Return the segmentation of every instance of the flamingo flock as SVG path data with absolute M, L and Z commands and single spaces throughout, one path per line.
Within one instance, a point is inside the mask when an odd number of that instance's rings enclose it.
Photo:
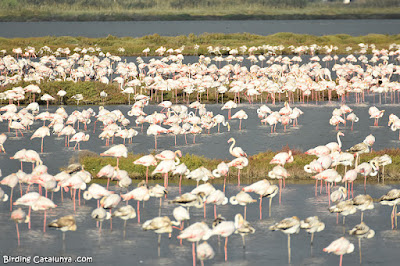
M 15 221 L 18 246 L 24 246 L 23 233 L 31 229 L 31 221 L 39 217 L 31 212 L 39 212 L 43 217 L 43 232 L 49 227 L 61 230 L 63 243 L 67 231 L 81 231 L 78 210 L 94 198 L 97 204 L 86 218 L 93 219 L 93 227 L 101 238 L 105 233 L 104 223 L 110 224 L 110 230 L 115 230 L 115 216 L 123 220 L 123 240 L 127 239 L 128 221 L 135 220 L 144 231 L 154 231 L 158 236 L 158 256 L 161 256 L 161 234 L 177 235 L 177 239 L 167 240 L 174 245 L 183 245 L 184 240 L 191 242 L 192 262 L 211 260 L 229 261 L 228 246 L 239 235 L 246 250 L 246 237 L 261 229 L 284 232 L 288 238 L 288 264 L 292 262 L 291 237 L 302 229 L 311 235 L 311 245 L 319 246 L 320 240 L 314 241 L 314 235 L 333 225 L 317 216 L 305 217 L 301 212 L 291 217 L 281 217 L 281 208 L 286 206 L 291 196 L 291 184 L 285 180 L 296 175 L 285 168 L 286 164 L 296 163 L 293 150 L 276 153 L 271 160 L 265 162 L 265 171 L 251 184 L 241 182 L 241 172 L 252 168 L 252 162 L 245 145 L 231 136 L 232 132 L 245 134 L 249 126 L 243 120 L 256 116 L 272 129 L 260 127 L 264 134 L 274 134 L 279 123 L 288 131 L 288 127 L 299 128 L 298 119 L 305 113 L 294 105 L 295 101 L 303 102 L 310 97 L 317 102 L 322 101 L 326 94 L 330 103 L 333 99 L 332 92 L 336 93 L 341 100 L 340 108 L 335 108 L 326 124 L 336 127 L 336 140 L 304 151 L 314 159 L 303 169 L 315 183 L 314 195 L 327 213 L 335 213 L 337 225 L 339 213 L 344 219 L 360 211 L 360 223 L 325 248 L 317 247 L 322 251 L 339 255 L 342 266 L 344 255 L 354 252 L 354 245 L 347 238 L 357 237 L 361 263 L 361 240 L 375 237 L 375 231 L 367 226 L 370 213 L 378 204 L 392 206 L 391 227 L 397 229 L 397 206 L 400 202 L 400 191 L 394 188 L 377 199 L 367 194 L 367 178 L 377 176 L 384 182 L 385 174 L 384 167 L 393 163 L 392 158 L 386 154 L 365 161 L 375 142 L 375 136 L 362 132 L 365 141 L 349 146 L 350 140 L 344 133 L 347 121 L 351 122 L 351 131 L 358 126 L 359 118 L 346 103 L 355 97 L 357 105 L 365 102 L 365 95 L 389 95 L 394 103 L 400 87 L 391 77 L 398 74 L 398 67 L 388 63 L 389 57 L 397 55 L 398 46 L 385 51 L 372 49 L 374 56 L 371 60 L 361 54 L 358 59 L 353 56 L 326 58 L 323 62 L 335 61 L 332 71 L 321 66 L 319 56 L 313 56 L 308 64 L 300 65 L 302 51 L 294 47 L 299 57 L 270 56 L 269 60 L 251 55 L 247 58 L 253 63 L 250 68 L 227 64 L 221 68 L 209 63 L 213 60 L 202 55 L 197 63 L 186 66 L 180 53 L 146 63 L 139 57 L 136 63 L 124 63 L 116 55 L 82 56 L 77 52 L 72 55 L 64 51 L 70 60 L 49 56 L 36 65 L 29 61 L 6 56 L 0 59 L 5 72 L 10 75 L 0 81 L 3 86 L 29 77 L 24 69 L 40 69 L 39 78 L 79 81 L 91 78 L 107 84 L 113 74 L 119 74 L 112 81 L 117 82 L 122 94 L 134 95 L 134 101 L 128 113 L 100 106 L 98 111 L 84 107 L 69 114 L 61 105 L 53 113 L 48 111 L 49 102 L 56 102 L 58 97 L 70 97 L 78 103 L 86 99 L 82 94 L 69 95 L 61 89 L 56 95 L 41 94 L 40 86 L 31 84 L 24 87 L 15 87 L 0 94 L 0 99 L 10 101 L 0 108 L 1 121 L 6 122 L 9 132 L 0 133 L 0 152 L 5 153 L 12 149 L 12 141 L 28 137 L 32 146 L 17 151 L 9 158 L 20 161 L 20 169 L 7 173 L 0 184 L 9 188 L 0 189 L 0 202 L 9 201 L 11 220 Z M 115 158 L 116 162 L 101 166 L 95 177 L 107 179 L 107 184 L 93 183 L 93 178 L 84 165 L 73 164 L 57 173 L 50 173 L 46 165 L 45 143 L 51 135 L 61 137 L 66 149 L 74 141 L 73 152 L 80 153 L 80 142 L 91 142 L 96 132 L 96 124 L 98 137 L 106 146 L 99 155 Z M 192 135 L 192 143 L 196 145 L 196 136 L 218 134 L 225 136 L 226 155 L 234 158 L 222 161 L 213 169 L 185 164 L 182 150 L 188 143 L 187 134 Z M 144 170 L 136 187 L 121 161 L 128 159 L 138 135 L 154 143 L 154 150 L 130 162 Z M 223 102 L 231 92 L 234 98 L 223 103 L 220 114 L 211 112 L 202 101 L 213 94 Z M 232 109 L 239 108 L 244 97 L 251 105 L 260 99 L 262 105 L 256 110 L 239 110 L 232 115 Z M 368 111 L 369 117 L 374 119 L 373 128 L 378 128 L 379 119 L 386 113 L 373 105 Z M 175 150 L 160 150 L 160 137 L 168 134 L 174 136 L 174 141 L 168 144 Z M 70 203 L 69 213 L 47 223 L 47 215 L 66 207 Z M 158 202 L 158 216 L 149 218 L 146 206 L 151 199 Z M 282 97 L 286 98 L 281 110 L 272 111 L 264 102 L 270 99 L 272 104 Z M 256 220 L 263 220 L 262 202 L 265 197 L 269 199 L 269 215 L 264 225 Z M 363 178 L 364 194 L 354 195 L 353 184 L 359 177 Z M 400 119 L 391 113 L 388 125 L 392 131 L 400 130 Z M 214 244 L 213 237 L 224 238 L 223 258 L 218 258 L 219 250 Z M 146 113 L 149 102 L 157 102 L 160 97 L 159 112 Z M 237 168 L 237 187 L 225 185 L 231 178 L 232 168 Z M 258 218 L 252 221 L 249 211 L 258 200 Z M 35 97 L 41 95 L 40 100 L 46 102 L 47 111 L 41 112 Z M 226 215 L 228 209 L 236 205 L 243 206 L 232 215 Z M 174 175 L 179 177 L 178 190 L 169 180 Z M 30 173 L 24 171 L 24 162 L 33 164 Z M 174 98 L 170 101 L 163 99 L 165 92 L 171 92 Z M 213 218 L 207 218 L 207 206 L 213 207 Z M 279 199 L 272 213 L 272 201 L 279 192 Z M 263 68 L 255 64 L 259 59 L 269 65 Z M 100 95 L 105 102 L 109 95 L 103 90 Z M 28 97 L 30 102 L 26 107 L 19 104 Z M 202 220 L 196 220 L 197 209 L 202 212 Z M 182 179 L 194 187 L 189 190 L 182 183 Z M 240 62 L 233 52 L 229 60 Z M 191 94 L 196 94 L 196 101 L 189 103 Z M 223 178 L 221 189 L 215 179 Z M 369 65 L 365 71 L 358 61 Z M 360 49 L 365 51 L 371 48 L 363 44 Z M 257 235 L 247 237 L 251 244 Z M 155 184 L 160 175 L 164 183 Z M 337 78 L 336 82 L 331 79 L 334 71 Z M 239 119 L 238 126 L 233 127 L 235 119 Z M 84 62 L 93 62 L 79 69 Z M 20 227 L 26 222 L 28 229 Z

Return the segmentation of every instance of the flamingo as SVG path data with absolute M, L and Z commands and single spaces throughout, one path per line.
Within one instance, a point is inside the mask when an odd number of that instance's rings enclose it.
M 365 162 L 357 166 L 356 169 L 357 173 L 360 173 L 364 175 L 364 191 L 366 191 L 366 182 L 367 176 L 375 176 L 378 174 L 379 168 L 376 161 L 371 160 L 370 162 Z
M 121 200 L 121 196 L 117 194 L 111 194 L 107 196 L 104 196 L 100 201 L 100 206 L 105 209 L 107 210 L 109 209 L 111 215 L 111 210 L 117 206 L 120 202 Z M 110 218 L 110 230 L 112 230 L 112 218 Z
M 320 232 L 325 229 L 325 224 L 319 220 L 318 216 L 312 216 L 305 219 L 306 220 L 301 220 L 300 225 L 301 228 L 306 230 L 308 233 L 311 233 L 311 245 L 313 245 L 314 233 L 316 232 Z
M 6 202 L 8 199 L 8 195 L 6 194 L 5 193 L 0 187 L 0 202 Z
M 375 157 L 370 161 L 373 162 L 372 161 L 376 163 L 373 163 L 373 164 L 379 168 L 381 165 L 382 167 L 382 173 L 383 183 L 384 181 L 384 167 L 392 163 L 392 159 L 389 155 L 385 154 L 384 155 Z
M 111 213 L 106 211 L 104 208 L 100 207 L 99 207 L 95 209 L 94 209 L 91 214 L 91 217 L 97 221 L 98 222 L 100 222 L 99 231 L 100 234 L 101 232 L 102 226 L 102 222 L 105 220 L 109 220 L 111 217 Z
M 181 225 L 179 229 L 182 230 L 184 225 L 184 221 L 190 219 L 190 215 L 189 211 L 185 208 L 181 206 L 177 206 L 179 207 L 174 208 L 173 212 L 173 216 L 176 221 L 180 223 L 180 225 Z
M 206 240 L 213 235 L 217 235 L 220 236 L 225 237 L 225 243 L 224 247 L 225 255 L 225 260 L 226 262 L 228 258 L 227 255 L 227 249 L 228 237 L 233 234 L 236 230 L 236 225 L 235 227 L 236 218 L 235 216 L 235 222 L 232 221 L 223 221 L 218 224 L 213 228 L 211 232 L 206 235 L 205 240 Z
M 345 224 L 345 217 L 356 212 L 357 208 L 353 205 L 353 201 L 351 200 L 344 200 L 346 201 L 341 201 L 335 205 L 330 207 L 329 210 L 332 213 L 340 213 L 343 217 L 343 224 Z
M 223 110 L 228 109 L 228 120 L 231 120 L 231 109 L 236 108 L 237 106 L 237 105 L 234 101 L 230 100 L 231 101 L 226 102 L 222 108 L 220 109 Z
M 237 112 L 230 118 L 235 119 L 236 119 L 236 118 L 240 120 L 239 126 L 239 130 L 241 130 L 241 124 L 243 119 L 248 119 L 248 116 L 244 110 L 241 110 Z
M 170 220 L 168 216 L 163 216 L 165 217 L 156 217 L 150 220 L 145 221 L 142 226 L 142 229 L 146 231 L 147 230 L 151 230 L 158 234 L 159 234 L 158 239 L 158 248 L 160 247 L 161 239 L 161 234 L 164 233 L 168 233 L 170 238 L 173 230 L 172 225 L 179 225 L 175 222 Z M 159 253 L 160 255 L 160 250 Z
M 176 166 L 174 161 L 172 160 L 164 160 L 160 162 L 152 173 L 153 176 L 158 173 L 161 173 L 163 176 L 164 174 L 164 187 L 168 187 L 168 173 L 173 171 L 174 170 Z
M 292 151 L 290 150 L 287 152 L 281 152 L 275 155 L 271 161 L 270 160 L 270 164 L 277 164 L 283 166 L 287 163 L 289 163 L 293 162 L 294 158 L 293 160 Z
M 249 234 L 253 234 L 255 233 L 255 229 L 251 226 L 249 222 L 245 220 L 241 214 L 236 214 L 235 217 L 235 234 L 239 234 L 242 236 L 243 248 L 245 248 L 245 236 Z
M 7 135 L 3 133 L 1 134 L 0 135 L 0 153 L 2 152 L 6 153 L 5 149 L 4 148 L 4 144 L 7 139 Z
M 123 206 L 114 211 L 115 212 L 111 215 L 121 218 L 123 221 L 124 219 L 123 235 L 125 239 L 126 233 L 126 226 L 127 220 L 136 218 L 136 212 L 134 208 L 130 205 L 125 205 L 127 206 Z
M 214 251 L 210 245 L 209 245 L 206 241 L 198 245 L 196 249 L 197 257 L 201 262 L 201 265 L 204 266 L 204 260 L 213 258 L 215 254 Z
M 230 167 L 234 167 L 238 169 L 238 188 L 240 185 L 240 170 L 247 166 L 248 166 L 249 160 L 245 157 L 238 157 L 240 158 L 236 158 L 227 164 L 229 168 Z
M 195 242 L 199 242 L 201 240 L 205 240 L 210 236 L 211 230 L 204 222 L 196 222 L 185 229 L 181 231 L 180 235 L 176 238 L 181 239 L 185 239 L 191 242 L 192 242 L 192 248 L 193 266 L 197 265 L 196 264 L 195 243 Z
M 45 136 L 50 136 L 50 131 L 48 127 L 47 126 L 43 126 L 39 128 L 33 133 L 33 134 L 30 139 L 32 140 L 34 138 L 40 138 L 42 139 L 41 144 L 41 153 L 43 153 L 43 141 Z
M 146 185 L 148 182 L 148 172 L 149 166 L 156 166 L 157 164 L 156 158 L 153 155 L 149 154 L 151 155 L 146 155 L 141 157 L 133 162 L 134 164 L 138 165 L 142 165 L 146 167 Z
M 179 194 L 181 194 L 181 186 L 182 178 L 183 174 L 187 175 L 191 172 L 190 171 L 184 163 L 180 163 L 182 164 L 177 165 L 173 171 L 172 174 L 175 175 L 180 175 L 179 184 Z M 213 175 L 215 176 L 214 173 Z
M 373 198 L 369 195 L 365 195 L 359 194 L 361 195 L 357 195 L 353 200 L 353 205 L 358 209 L 361 211 L 361 222 L 363 222 L 363 213 L 365 210 L 369 210 L 374 209 Z
M 203 196 L 190 193 L 186 193 L 176 197 L 175 199 L 170 202 L 172 203 L 176 203 L 181 205 L 182 206 L 190 207 L 193 206 L 197 208 L 202 208 L 204 205 L 204 201 Z
M 371 106 L 368 111 L 368 112 L 370 116 L 370 118 L 374 118 L 375 122 L 374 120 L 374 126 L 378 126 L 379 117 L 380 119 L 384 114 L 385 110 L 380 110 L 374 106 Z
M 90 137 L 89 134 L 84 134 L 83 132 L 79 132 L 75 134 L 74 134 L 70 140 L 72 142 L 76 142 L 76 146 L 75 144 L 74 149 L 74 151 L 76 147 L 78 144 L 78 150 L 80 150 L 80 142 L 83 141 L 88 141 Z
M 199 182 L 201 181 L 206 182 L 210 179 L 213 179 L 214 177 L 211 172 L 211 171 L 206 168 L 202 166 L 192 171 L 188 174 L 186 176 L 187 179 L 195 179 L 197 183 L 197 186 L 199 186 Z
M 352 229 L 349 232 L 350 235 L 355 235 L 358 239 L 359 248 L 360 264 L 362 263 L 361 246 L 361 240 L 362 238 L 366 238 L 369 239 L 374 237 L 375 235 L 375 231 L 371 229 L 363 222 L 361 222 L 361 223 L 357 225 Z
M 229 149 L 229 153 L 233 156 L 237 158 L 242 157 L 247 157 L 247 155 L 243 150 L 241 147 L 234 147 L 236 143 L 236 140 L 234 138 L 230 138 L 228 141 L 228 143 L 232 142 L 232 143 Z
M 350 113 L 349 115 L 348 113 L 346 120 L 348 120 L 352 122 L 351 129 L 352 132 L 353 130 L 353 126 L 355 121 L 356 123 L 360 120 L 359 119 L 354 113 Z
M 351 242 L 344 237 L 342 237 L 334 241 L 327 247 L 323 249 L 324 252 L 328 252 L 329 253 L 333 252 L 336 255 L 340 255 L 340 261 L 339 266 L 342 266 L 342 263 L 343 255 L 346 254 L 352 253 L 354 250 L 354 244 L 350 243 Z
M 137 211 L 138 223 L 140 223 L 140 206 L 139 201 L 148 201 L 150 198 L 150 192 L 146 185 L 142 186 L 140 186 L 136 188 L 125 194 L 122 194 L 121 196 L 123 200 L 124 201 L 128 201 L 131 199 L 133 199 L 137 201 Z
M 217 165 L 217 169 L 214 169 L 212 172 L 212 173 L 215 178 L 221 178 L 219 177 L 224 176 L 224 182 L 223 191 L 225 194 L 226 179 L 228 175 L 229 169 L 229 165 L 224 162 L 222 162 Z
M 83 196 L 85 200 L 96 199 L 97 201 L 97 207 L 100 207 L 100 202 L 99 200 L 104 197 L 108 196 L 114 193 L 113 191 L 109 191 L 101 185 L 94 183 L 89 186 L 89 188 L 83 194 Z
M 157 135 L 164 133 L 164 134 L 168 133 L 168 130 L 160 126 L 155 124 L 151 124 L 147 130 L 147 135 L 154 135 L 155 143 L 155 150 L 157 150 Z
M 330 152 L 334 152 L 336 151 L 340 152 L 342 147 L 342 143 L 340 139 L 340 136 L 344 136 L 344 134 L 340 131 L 338 132 L 337 133 L 337 142 L 331 142 L 325 145 L 327 147 L 330 149 Z
M 19 182 L 18 176 L 14 173 L 3 178 L 0 182 L 1 185 L 6 185 L 10 187 L 11 188 L 10 199 L 10 211 L 12 211 L 12 204 L 13 192 L 14 188 Z
M 225 195 L 221 190 L 215 190 L 208 194 L 207 196 L 206 194 L 206 198 L 203 204 L 210 203 L 214 204 L 214 218 L 218 217 L 217 216 L 216 206 L 219 205 L 225 205 L 228 203 L 228 199 Z
M 55 205 L 53 201 L 45 197 L 41 196 L 32 204 L 32 209 L 33 211 L 44 210 L 44 219 L 43 228 L 43 232 L 46 232 L 46 214 L 47 210 L 53 208 L 57 207 L 57 205 Z
M 298 217 L 294 216 L 292 217 L 283 219 L 283 220 L 269 227 L 270 230 L 274 231 L 279 230 L 288 235 L 288 262 L 290 265 L 291 260 L 291 256 L 290 239 L 290 235 L 295 233 L 299 233 L 300 229 L 300 220 Z
M 13 211 L 11 214 L 11 218 L 16 224 L 17 237 L 18 241 L 18 246 L 20 246 L 20 237 L 18 225 L 20 223 L 28 223 L 29 221 L 29 216 L 26 216 L 26 214 L 21 208 L 17 208 L 19 209 Z
M 54 220 L 50 223 L 48 225 L 49 227 L 53 227 L 62 231 L 63 235 L 63 241 L 65 241 L 65 232 L 68 231 L 76 231 L 77 227 L 76 225 L 76 221 L 73 215 L 68 215 L 66 216 L 61 217 L 58 219 Z
M 125 145 L 121 144 L 120 144 L 112 147 L 103 153 L 100 154 L 100 156 L 109 156 L 116 157 L 117 159 L 117 170 L 119 167 L 119 158 L 122 157 L 127 158 L 128 156 L 128 150 Z
M 110 165 L 105 165 L 107 166 L 102 167 L 99 172 L 98 172 L 96 176 L 100 178 L 102 177 L 106 177 L 107 179 L 107 191 L 109 187 L 109 181 L 116 176 L 116 172 L 114 167 Z
M 330 195 L 331 197 L 330 191 L 331 185 L 334 181 L 336 183 L 342 181 L 342 177 L 336 170 L 332 169 L 328 169 L 312 177 L 318 180 L 326 180 L 324 181 L 331 183 L 329 184 L 328 185 L 328 196 L 329 206 L 330 204 L 330 199 L 331 201 Z
M 386 194 L 382 196 L 377 201 L 381 203 L 379 204 L 393 206 L 393 209 L 391 214 L 391 218 L 392 230 L 396 224 L 396 229 L 397 227 L 397 216 L 396 214 L 397 210 L 397 206 L 400 202 L 400 190 L 398 189 L 392 189 Z
M 272 170 L 268 172 L 268 176 L 273 179 L 279 179 L 279 203 L 281 203 L 281 197 L 282 183 L 282 179 L 285 180 L 285 178 L 289 177 L 290 175 L 285 168 L 279 165 L 276 165 Z
M 28 215 L 29 219 L 28 226 L 29 230 L 31 227 L 31 218 L 30 220 L 31 211 L 33 204 L 39 199 L 40 195 L 39 193 L 35 192 L 30 192 L 28 193 L 27 193 L 18 199 L 12 204 L 15 205 L 20 205 L 29 206 L 29 210 Z M 8 198 L 9 197 L 4 197 L 3 201 L 6 201 Z M 7 196 L 6 194 L 5 196 Z
M 255 200 L 247 193 L 243 191 L 240 191 L 237 195 L 230 197 L 229 201 L 232 205 L 236 205 L 238 204 L 244 206 L 244 219 L 246 219 L 246 210 L 247 204 L 252 203 L 258 201 L 256 200 Z

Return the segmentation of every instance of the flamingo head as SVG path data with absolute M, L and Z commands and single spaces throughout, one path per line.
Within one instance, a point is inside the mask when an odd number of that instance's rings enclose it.
M 234 138 L 231 137 L 227 142 L 229 143 L 235 140 L 234 139 Z

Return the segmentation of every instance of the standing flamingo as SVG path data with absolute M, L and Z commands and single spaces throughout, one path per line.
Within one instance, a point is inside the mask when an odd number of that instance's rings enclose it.
M 150 154 L 151 155 L 146 155 L 141 157 L 133 162 L 134 164 L 138 165 L 142 165 L 146 167 L 146 185 L 148 182 L 148 172 L 149 166 L 155 166 L 157 165 L 157 161 L 155 157 L 154 156 Z
M 34 211 L 43 210 L 44 212 L 44 219 L 43 228 L 43 232 L 46 232 L 46 214 L 47 210 L 53 208 L 57 207 L 57 205 L 55 205 L 53 201 L 45 197 L 41 196 L 32 204 L 32 210 Z
M 114 146 L 109 149 L 103 153 L 100 154 L 100 156 L 109 156 L 116 157 L 117 159 L 117 170 L 119 167 L 119 158 L 122 157 L 127 158 L 128 156 L 128 150 L 125 145 L 121 144 Z
M 248 117 L 248 116 L 244 110 L 241 110 L 237 112 L 230 118 L 235 119 L 236 119 L 236 118 L 240 120 L 239 126 L 239 130 L 241 130 L 241 126 L 242 122 L 243 119 L 247 119 Z
M 361 223 L 357 225 L 352 229 L 349 232 L 350 235 L 355 235 L 358 239 L 359 250 L 360 264 L 362 263 L 361 242 L 361 238 L 365 238 L 369 239 L 375 236 L 375 231 L 371 229 L 363 222 L 361 222 Z
M 299 233 L 300 229 L 300 220 L 298 217 L 294 216 L 292 217 L 283 219 L 283 220 L 269 227 L 270 230 L 274 231 L 279 230 L 288 235 L 288 262 L 290 265 L 291 261 L 291 256 L 290 239 L 290 235 L 295 233 Z
M 50 131 L 48 127 L 47 126 L 43 126 L 39 128 L 38 128 L 31 137 L 31 141 L 34 138 L 41 138 L 41 153 L 43 153 L 43 141 L 45 136 L 50 136 Z
M 247 204 L 256 202 L 258 200 L 255 200 L 247 193 L 243 191 L 241 191 L 235 196 L 230 197 L 229 201 L 232 205 L 236 205 L 238 204 L 244 206 L 244 219 L 246 219 L 246 210 Z
M 76 231 L 77 227 L 76 225 L 76 221 L 73 215 L 69 215 L 61 217 L 58 219 L 54 220 L 50 223 L 48 225 L 49 227 L 53 227 L 57 229 L 62 231 L 63 235 L 62 237 L 64 242 L 65 240 L 65 232 L 68 231 Z
M 249 160 L 245 157 L 238 157 L 240 158 L 236 158 L 227 164 L 229 168 L 230 167 L 234 167 L 238 169 L 238 188 L 240 185 L 240 170 L 247 166 L 248 166 Z
M 14 173 L 12 174 L 11 174 L 2 179 L 0 182 L 1 185 L 6 185 L 10 187 L 11 188 L 10 199 L 10 211 L 12 211 L 12 204 L 13 192 L 14 188 L 19 182 L 18 176 Z
M 138 223 L 140 223 L 140 206 L 139 201 L 148 201 L 150 198 L 150 192 L 146 185 L 142 186 L 139 186 L 131 191 L 125 194 L 122 194 L 121 196 L 123 200 L 124 201 L 128 201 L 131 199 L 133 199 L 137 201 L 137 209 Z
M 13 211 L 11 214 L 11 219 L 16 223 L 16 227 L 18 242 L 18 246 L 20 246 L 20 237 L 18 225 L 20 223 L 28 223 L 29 221 L 29 216 L 26 216 L 26 214 L 21 208 L 17 208 L 19 209 Z
M 309 233 L 311 233 L 311 245 L 313 245 L 314 234 L 315 232 L 319 232 L 325 229 L 325 224 L 319 220 L 318 216 L 311 216 L 300 222 L 300 226 L 301 228 L 306 230 Z
M 198 243 L 199 241 L 204 239 L 210 236 L 211 230 L 207 225 L 206 223 L 202 222 L 196 222 L 185 229 L 181 231 L 180 235 L 176 238 L 181 239 L 185 239 L 191 242 L 192 242 L 192 248 L 193 266 L 197 265 L 196 264 L 195 243 L 196 242 Z
M 247 155 L 243 150 L 241 147 L 234 147 L 236 143 L 236 140 L 234 138 L 230 138 L 228 141 L 228 143 L 232 142 L 231 147 L 230 145 L 229 151 L 231 155 L 237 158 L 242 157 L 247 157 Z
M 354 250 L 354 245 L 344 237 L 342 237 L 334 241 L 327 247 L 322 250 L 325 252 L 331 253 L 332 252 L 337 255 L 340 255 L 340 261 L 339 266 L 342 266 L 342 259 L 344 254 L 348 254 L 353 252 Z
M 157 135 L 164 133 L 164 134 L 168 133 L 168 130 L 160 126 L 155 124 L 151 124 L 147 130 L 147 135 L 154 135 L 155 143 L 155 150 L 157 150 Z

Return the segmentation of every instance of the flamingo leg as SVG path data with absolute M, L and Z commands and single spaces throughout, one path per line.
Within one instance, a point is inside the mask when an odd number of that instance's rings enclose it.
M 44 210 L 44 219 L 43 228 L 43 232 L 46 232 L 46 225 L 45 227 L 46 223 L 46 210 Z
M 31 229 L 31 206 L 29 206 L 28 217 L 29 217 L 28 228 L 29 229 Z
M 192 252 L 193 262 L 193 266 L 197 265 L 196 264 L 196 257 L 195 246 L 195 242 L 193 242 L 192 245 Z
M 260 196 L 259 213 L 260 211 L 260 220 L 262 220 L 262 196 Z
M 271 217 L 271 213 L 272 203 L 272 197 L 270 197 L 269 200 L 269 217 Z
M 227 261 L 227 249 L 228 237 L 226 237 L 225 242 L 224 251 L 225 249 L 225 261 Z
M 238 187 L 240 187 L 240 169 L 238 169 Z
M 181 186 L 182 178 L 182 174 L 180 175 L 179 186 L 179 194 L 181 194 Z
M 288 261 L 289 265 L 291 261 L 291 255 L 290 240 L 290 234 L 288 234 Z
M 139 201 L 137 201 L 137 206 L 138 218 L 138 222 L 140 225 L 140 206 Z
M 17 238 L 18 240 L 18 246 L 20 246 L 20 236 L 19 232 L 18 223 L 16 223 Z

